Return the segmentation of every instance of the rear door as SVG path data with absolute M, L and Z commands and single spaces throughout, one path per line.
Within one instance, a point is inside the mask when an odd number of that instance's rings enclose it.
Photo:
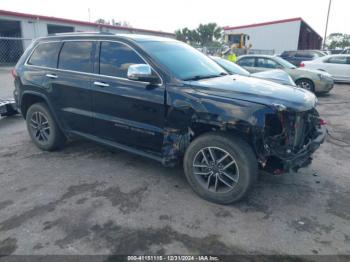
M 161 84 L 161 80 L 159 77 L 159 85 L 150 85 L 144 82 L 134 81 L 127 79 L 127 73 L 128 67 L 133 64 L 146 64 L 147 62 L 132 48 L 125 43 L 112 41 L 100 41 L 99 60 L 97 64 L 96 71 L 100 75 L 95 77 L 92 82 L 93 96 L 94 125 L 98 137 L 117 143 L 152 151 L 160 152 L 163 141 L 163 130 L 165 118 L 165 108 L 164 101 L 165 89 Z
M 65 129 L 82 133 L 92 133 L 92 117 L 91 84 L 91 75 L 93 67 L 92 59 L 94 56 L 96 44 L 92 41 L 77 41 L 67 41 L 63 42 L 59 55 L 57 70 L 50 70 L 46 75 L 46 84 L 50 90 L 50 98 L 57 114 Z

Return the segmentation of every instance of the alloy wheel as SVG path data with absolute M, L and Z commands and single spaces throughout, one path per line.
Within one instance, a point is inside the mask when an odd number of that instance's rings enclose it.
M 239 170 L 236 162 L 234 157 L 229 153 L 223 149 L 218 147 L 205 147 L 198 151 L 198 152 L 194 158 L 193 165 L 193 173 L 204 189 L 208 190 L 215 193 L 226 193 L 232 190 L 238 182 L 239 178 Z
M 300 87 L 309 91 L 312 91 L 312 86 L 310 82 L 306 81 L 302 81 L 297 85 Z
M 42 113 L 37 111 L 33 113 L 30 122 L 30 126 L 32 130 L 34 136 L 36 140 L 40 143 L 47 143 L 49 139 L 51 133 L 50 132 L 50 128 L 48 120 L 46 116 Z

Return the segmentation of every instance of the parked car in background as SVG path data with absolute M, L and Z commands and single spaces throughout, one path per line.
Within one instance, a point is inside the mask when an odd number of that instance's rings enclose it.
M 295 82 L 293 80 L 289 75 L 289 74 L 284 71 L 279 69 L 275 69 L 251 74 L 246 70 L 237 64 L 220 57 L 214 56 L 210 56 L 211 60 L 212 59 L 222 67 L 228 72 L 231 74 L 236 74 L 246 76 L 254 77 L 271 81 L 281 84 L 286 85 L 296 86 Z
M 257 179 L 259 169 L 276 174 L 305 167 L 311 163 L 313 153 L 323 142 L 326 136 L 326 128 L 316 109 L 317 98 L 310 92 L 297 87 L 285 86 L 268 81 L 238 75 L 232 76 L 207 56 L 185 43 L 172 39 L 131 34 L 119 35 L 73 33 L 35 40 L 22 56 L 14 69 L 15 85 L 14 97 L 26 121 L 28 132 L 34 144 L 43 150 L 53 150 L 63 146 L 67 138 L 77 136 L 156 160 L 167 166 L 183 163 L 184 171 L 188 182 L 196 193 L 207 200 L 223 204 L 234 202 L 244 197 Z
M 279 56 L 282 58 L 286 60 L 294 65 L 298 67 L 302 61 L 306 61 L 313 60 L 317 58 L 322 57 L 326 55 L 325 53 L 319 50 L 301 50 L 299 51 L 285 51 Z
M 315 69 L 324 71 L 330 73 L 333 77 L 336 82 L 350 82 L 350 53 L 349 55 L 345 54 L 340 54 L 342 55 L 331 55 L 323 57 L 320 58 L 312 61 L 306 61 L 302 62 L 301 66 L 307 69 Z
M 288 73 L 299 87 L 306 89 L 315 93 L 325 93 L 330 91 L 334 86 L 334 81 L 332 77 L 329 73 L 323 71 L 298 68 L 292 64 L 278 56 L 262 55 L 246 55 L 238 57 L 237 64 L 243 67 L 251 73 L 255 73 L 269 70 L 274 69 L 281 69 Z
M 350 54 L 350 48 L 347 48 L 345 49 L 340 53 L 343 54 Z

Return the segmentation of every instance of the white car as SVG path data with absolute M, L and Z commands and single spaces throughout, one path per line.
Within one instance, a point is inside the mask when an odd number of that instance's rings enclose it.
M 311 61 L 305 61 L 300 64 L 300 67 L 304 67 L 308 69 L 313 69 L 325 71 L 332 75 L 335 81 L 338 82 L 350 82 L 350 54 L 340 54 L 338 55 L 330 55 L 322 57 L 319 58 Z

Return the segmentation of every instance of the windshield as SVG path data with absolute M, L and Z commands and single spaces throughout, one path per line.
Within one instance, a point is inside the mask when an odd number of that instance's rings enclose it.
M 245 76 L 249 76 L 250 74 L 248 71 L 236 64 L 225 59 L 218 57 L 212 56 L 211 58 L 227 71 L 232 74 L 236 74 Z
M 279 63 L 284 67 L 290 69 L 294 69 L 297 67 L 295 66 L 282 58 L 276 56 L 275 58 L 274 56 L 275 61 Z
M 159 63 L 165 67 L 176 77 L 182 80 L 197 80 L 206 78 L 217 77 L 223 75 L 227 75 L 227 72 L 208 57 L 202 53 L 188 45 L 184 43 L 175 41 L 170 41 L 168 42 L 144 42 L 141 44 L 144 50 Z

